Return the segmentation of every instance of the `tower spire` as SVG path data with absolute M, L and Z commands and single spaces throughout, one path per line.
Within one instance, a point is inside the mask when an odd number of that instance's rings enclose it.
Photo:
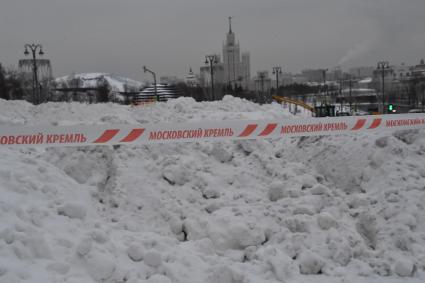
M 229 33 L 232 33 L 232 27 L 231 23 L 232 17 L 227 18 L 229 19 Z

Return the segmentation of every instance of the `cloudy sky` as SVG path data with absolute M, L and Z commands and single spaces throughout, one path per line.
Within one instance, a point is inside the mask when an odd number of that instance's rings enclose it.
M 287 71 L 298 72 L 305 68 L 331 68 L 340 65 L 345 69 L 352 66 L 375 65 L 376 61 L 384 59 L 394 64 L 415 64 L 425 56 L 425 0 L 419 0 L 0 0 L 0 62 L 6 66 L 17 65 L 17 61 L 23 56 L 24 44 L 34 42 L 43 44 L 46 57 L 51 59 L 55 76 L 67 75 L 73 72 L 107 72 L 126 76 L 143 81 L 146 77 L 141 69 L 145 64 L 160 75 L 175 75 L 183 77 L 191 66 L 196 72 L 203 65 L 205 54 L 220 52 L 228 27 L 227 16 L 234 16 L 233 28 L 243 50 L 251 53 L 252 74 L 257 70 L 269 70 L 274 66 L 281 66 Z

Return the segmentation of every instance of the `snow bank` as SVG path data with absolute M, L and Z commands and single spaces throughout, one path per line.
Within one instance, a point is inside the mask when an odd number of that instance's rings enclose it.
M 425 135 L 423 130 L 380 134 L 250 141 L 200 142 L 196 143 L 123 147 L 27 148 L 23 149 L 1 148 L 0 185 L 0 282 L 156 282 L 205 282 L 209 283 L 282 282 L 402 282 L 423 282 L 425 278 L 425 171 L 423 167 L 425 152 Z M 223 101 L 198 103 L 187 97 L 146 107 L 130 107 L 107 104 L 50 103 L 36 106 L 16 101 L 0 101 L 0 125 L 45 124 L 55 125 L 165 122 L 249 119 L 283 119 L 296 118 L 276 104 L 260 106 L 240 99 L 225 97 Z

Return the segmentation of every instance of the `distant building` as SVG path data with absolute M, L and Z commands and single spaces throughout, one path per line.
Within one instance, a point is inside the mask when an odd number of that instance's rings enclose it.
M 232 30 L 231 16 L 229 18 L 229 31 L 226 36 L 226 40 L 223 46 L 222 52 L 223 56 L 224 78 L 227 84 L 232 86 L 239 85 L 244 85 L 246 86 L 250 78 L 250 57 L 249 53 L 242 53 L 242 61 L 241 58 L 240 47 L 239 42 L 236 42 L 235 34 Z
M 394 77 L 394 66 L 390 66 L 384 70 L 376 68 L 373 73 L 373 81 L 375 85 L 375 87 L 381 94 L 382 90 L 382 83 L 384 83 L 384 88 L 388 91 L 391 87 L 393 83 Z
M 396 80 L 394 81 L 393 92 L 390 98 L 392 103 L 393 101 L 397 104 L 404 104 L 409 106 L 409 108 L 418 108 L 425 109 L 425 61 L 422 59 L 418 65 L 413 66 L 409 67 L 403 65 L 402 64 L 403 68 L 395 68 L 396 76 Z
M 356 67 L 354 68 L 350 68 L 349 70 L 349 74 L 357 78 L 361 79 L 369 77 L 373 77 L 373 74 L 375 70 L 375 67 Z
M 161 84 L 156 84 L 156 94 L 155 91 L 155 85 L 151 85 L 145 88 L 139 93 L 133 97 L 133 103 L 139 105 L 150 104 L 158 101 L 163 102 L 173 99 L 177 98 L 182 95 L 180 91 L 173 85 Z
M 220 55 L 216 54 L 216 63 L 213 64 L 214 85 L 221 85 L 225 83 L 224 74 L 224 68 Z M 201 86 L 206 87 L 212 86 L 211 85 L 211 69 L 209 64 L 200 68 L 200 82 Z
M 49 81 L 53 79 L 51 63 L 49 59 L 37 59 L 35 60 L 37 67 L 37 75 L 39 82 L 45 81 L 45 80 Z M 31 78 L 32 78 L 33 74 L 34 63 L 33 59 L 23 59 L 19 60 L 19 71 L 24 74 L 24 76 Z
M 411 75 L 414 77 L 425 78 L 425 62 L 423 58 L 420 62 L 420 64 L 415 66 L 411 69 Z
M 324 81 L 325 79 L 325 73 L 323 72 L 327 72 L 323 69 L 305 69 L 307 70 L 303 70 L 301 75 L 306 78 L 308 82 L 316 82 L 320 83 Z
M 373 78 L 374 86 L 380 97 L 380 101 L 382 101 L 383 86 L 384 84 L 384 96 L 383 98 L 386 104 L 391 103 L 396 105 L 398 112 L 405 112 L 411 108 L 421 107 L 425 102 L 425 65 L 423 59 L 419 64 L 414 66 L 408 66 L 404 64 L 397 66 L 391 66 L 383 71 L 382 69 L 375 69 Z
M 302 84 L 304 84 L 308 82 L 308 78 L 302 75 L 301 75 L 297 74 L 299 75 L 294 75 L 291 79 L 291 83 Z
M 269 75 L 269 72 L 267 71 L 258 71 L 256 77 L 254 77 L 253 81 L 255 85 L 255 90 L 258 92 L 264 92 L 268 93 L 270 90 L 272 86 L 272 81 Z
M 175 76 L 163 76 L 161 77 L 160 78 L 160 83 L 162 84 L 173 85 L 177 84 L 182 81 L 182 80 Z
M 342 79 L 343 77 L 343 73 L 341 69 L 341 68 L 338 67 L 334 69 L 333 70 L 326 73 L 326 80 L 328 81 L 332 81 L 336 82 Z
M 241 86 L 248 89 L 251 78 L 250 54 L 246 52 L 241 53 L 239 42 L 236 42 L 235 34 L 232 29 L 231 17 L 229 17 L 229 30 L 226 35 L 226 39 L 222 47 L 222 56 L 216 55 L 218 60 L 216 64 L 214 64 L 214 83 L 223 87 L 223 85 L 230 85 L 234 88 L 237 86 Z M 200 68 L 200 84 L 204 87 L 211 85 L 211 74 L 210 66 L 207 65 Z
M 394 80 L 401 81 L 406 79 L 411 76 L 411 73 L 412 67 L 405 65 L 405 63 L 400 64 L 402 65 L 397 66 L 393 66 L 392 80 Z
M 250 58 L 250 54 L 249 52 L 245 52 L 243 53 L 242 54 L 241 70 L 242 82 L 242 86 L 246 89 L 248 89 L 250 80 L 251 78 L 251 73 Z
M 363 89 L 372 89 L 374 88 L 373 79 L 372 77 L 368 77 L 358 81 L 351 81 L 352 85 L 353 85 L 358 88 Z
M 193 72 L 191 67 L 189 71 L 189 72 L 185 77 L 184 82 L 190 87 L 195 87 L 199 86 L 199 80 L 198 76 L 196 76 Z

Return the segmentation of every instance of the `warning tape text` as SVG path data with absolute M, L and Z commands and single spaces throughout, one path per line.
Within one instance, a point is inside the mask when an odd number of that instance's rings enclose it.
M 348 129 L 348 125 L 344 122 L 340 122 L 338 123 L 324 123 L 326 124 L 319 123 L 315 124 L 295 125 L 289 125 L 283 126 L 281 130 L 281 134 L 307 133 L 313 132 L 332 131 L 344 131 Z
M 231 128 L 225 128 L 203 129 L 199 128 L 194 130 L 178 130 L 160 131 L 156 131 L 150 132 L 149 136 L 149 140 L 166 140 L 189 139 L 198 139 L 208 137 L 206 138 L 217 137 L 231 137 L 235 134 Z
M 420 125 L 425 124 L 425 119 L 417 118 L 415 119 L 404 119 L 390 120 L 386 121 L 386 127 L 396 127 L 409 126 Z
M 88 140 L 84 135 L 79 133 L 77 134 L 48 134 L 46 135 L 42 133 L 40 133 L 33 135 L 18 135 L 0 136 L 0 145 L 13 145 L 18 144 L 16 145 L 35 144 L 57 144 L 78 143 L 84 143 Z

